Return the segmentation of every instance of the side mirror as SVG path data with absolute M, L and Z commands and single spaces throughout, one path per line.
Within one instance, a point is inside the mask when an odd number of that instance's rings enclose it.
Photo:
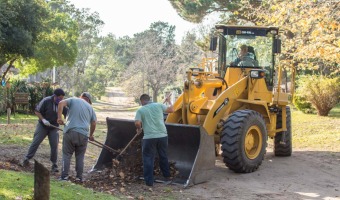
M 216 51 L 217 45 L 217 37 L 212 36 L 210 39 L 210 46 L 209 50 L 212 51 Z
M 273 49 L 273 53 L 281 53 L 281 40 L 279 39 L 274 39 Z

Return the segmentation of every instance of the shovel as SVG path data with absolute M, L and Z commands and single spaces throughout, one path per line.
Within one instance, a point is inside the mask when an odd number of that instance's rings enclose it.
M 122 155 L 126 150 L 132 143 L 142 131 L 142 130 L 136 134 L 124 148 L 113 160 L 114 162 L 121 161 L 122 159 Z

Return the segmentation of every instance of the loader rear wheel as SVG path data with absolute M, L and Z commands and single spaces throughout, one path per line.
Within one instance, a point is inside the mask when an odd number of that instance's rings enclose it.
M 255 111 L 249 110 L 241 110 L 233 113 L 227 120 L 224 125 L 221 136 L 222 152 L 223 160 L 227 167 L 232 170 L 239 173 L 247 173 L 255 171 L 261 164 L 263 159 L 266 152 L 267 140 L 267 134 L 266 125 L 264 120 L 261 114 Z
M 285 133 L 284 138 L 283 140 L 283 136 L 284 132 L 280 132 L 276 133 L 274 140 L 274 152 L 275 156 L 283 156 L 281 157 L 287 156 L 291 156 L 292 152 L 292 141 L 291 122 L 291 113 L 290 108 L 288 105 L 286 108 L 286 126 L 287 130 Z M 277 118 L 277 121 L 276 128 L 282 128 L 282 111 L 279 111 Z

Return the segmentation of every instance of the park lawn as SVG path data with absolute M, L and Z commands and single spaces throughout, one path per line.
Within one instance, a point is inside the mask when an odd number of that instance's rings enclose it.
M 36 115 L 30 114 L 18 114 L 18 113 L 15 115 L 12 114 L 10 117 L 10 124 L 25 124 L 36 123 L 38 119 Z M 0 124 L 7 124 L 7 116 L 6 114 L 2 114 L 1 116 L 0 114 Z
M 22 146 L 26 146 L 30 143 L 31 143 L 37 120 L 37 119 L 36 115 L 26 114 L 21 114 L 11 115 L 10 118 L 10 124 L 8 124 L 7 117 L 6 113 L 2 115 L 0 115 L 0 144 L 16 144 Z
M 293 145 L 293 149 L 315 150 L 319 150 L 339 152 L 340 150 L 340 104 L 338 106 L 332 109 L 328 117 L 324 117 L 318 116 L 314 114 L 305 114 L 299 111 L 292 109 L 292 123 Z
M 17 172 L 13 171 L 4 170 L 0 170 L 0 199 L 8 200 L 12 199 L 16 199 L 29 200 L 33 199 L 34 189 L 34 177 L 32 173 Z M 85 188 L 79 185 L 68 182 L 60 181 L 52 179 L 50 181 L 50 199 L 67 200 L 73 200 L 102 199 L 113 200 L 118 198 L 108 194 L 96 192 L 90 189 Z
M 10 124 L 7 124 L 7 116 L 3 115 L 0 115 L 0 144 L 11 145 L 17 145 L 25 147 L 31 144 L 33 136 L 37 123 L 37 119 L 36 115 L 16 114 L 14 117 L 12 114 Z M 104 140 L 106 135 L 106 125 L 103 123 L 98 123 L 96 129 L 95 133 L 95 137 Z M 45 139 L 42 144 L 48 145 L 48 141 L 49 140 Z M 60 134 L 60 139 L 62 139 L 62 134 Z M 60 128 L 64 128 L 61 125 Z

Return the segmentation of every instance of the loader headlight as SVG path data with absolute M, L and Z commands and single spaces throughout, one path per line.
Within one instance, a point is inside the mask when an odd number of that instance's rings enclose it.
M 265 76 L 265 70 L 251 70 L 250 73 L 250 77 L 254 79 L 258 79 L 266 77 Z
M 278 34 L 278 31 L 276 30 L 271 30 L 271 32 L 270 30 L 271 34 L 276 35 Z

